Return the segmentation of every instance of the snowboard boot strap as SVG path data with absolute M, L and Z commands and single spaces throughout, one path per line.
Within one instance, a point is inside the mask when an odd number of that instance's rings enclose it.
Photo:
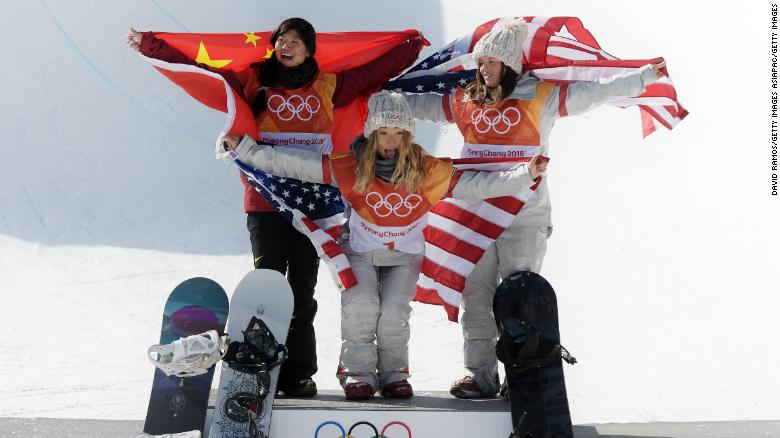
M 573 365 L 577 363 L 577 359 L 564 347 L 558 343 L 557 347 L 559 347 L 561 351 L 561 356 L 564 361 L 571 365 Z
M 258 416 L 255 412 L 250 410 L 248 413 L 249 427 L 249 438 L 267 438 L 260 430 L 257 425 L 257 420 Z M 261 406 L 263 396 L 258 398 L 258 406 Z
M 256 410 L 261 410 L 263 402 L 264 395 L 245 393 L 238 393 L 229 398 L 225 404 L 224 415 L 233 421 L 240 423 L 248 423 L 248 438 L 267 438 L 259 429 L 256 422 L 258 417 Z
M 244 342 L 254 345 L 260 351 L 263 362 L 267 364 L 269 369 L 271 369 L 280 364 L 287 358 L 287 350 L 285 346 L 277 342 L 273 334 L 263 320 L 255 317 L 253 317 L 250 321 L 246 330 L 243 331 L 244 337 Z
M 262 354 L 254 345 L 243 342 L 234 341 L 229 344 L 227 349 L 222 358 L 223 362 L 233 369 L 243 373 L 255 374 L 269 371 L 267 364 L 262 359 Z
M 287 357 L 288 351 L 285 345 L 281 344 L 277 346 L 275 357 L 273 361 L 268 363 L 262 361 L 262 354 L 257 348 L 250 344 L 235 341 L 230 343 L 226 351 L 221 359 L 231 368 L 241 372 L 253 374 L 264 372 L 268 372 L 283 362 Z
M 568 363 L 573 365 L 577 362 L 576 358 L 571 355 L 562 345 L 557 344 L 546 357 L 525 359 L 521 358 L 516 359 L 512 364 L 512 368 L 513 372 L 520 374 L 536 368 L 542 368 L 550 364 L 558 358 L 561 358 Z
M 229 367 L 240 372 L 255 375 L 258 387 L 257 392 L 258 397 L 264 398 L 270 389 L 271 382 L 270 371 L 287 357 L 287 348 L 283 345 L 279 345 L 278 350 L 277 359 L 271 364 L 266 364 L 260 360 L 261 353 L 251 344 L 243 342 L 231 342 L 223 358 L 224 363 Z
M 542 337 L 540 331 L 525 321 L 516 319 L 507 319 L 500 322 L 501 332 L 496 348 L 497 357 L 504 363 L 511 363 L 511 368 L 514 373 L 520 374 L 535 369 L 545 367 L 560 357 L 569 364 L 573 364 L 578 361 L 560 344 L 556 344 L 546 356 L 538 357 Z
M 147 354 L 148 360 L 168 376 L 189 377 L 205 374 L 220 358 L 221 340 L 216 330 L 211 330 L 206 332 L 179 339 L 171 343 L 154 345 L 149 348 Z
M 249 323 L 247 329 L 243 331 L 244 341 L 240 342 L 236 341 L 230 342 L 222 358 L 225 363 L 231 368 L 241 372 L 253 374 L 266 373 L 282 363 L 287 358 L 288 352 L 287 347 L 283 344 L 278 343 L 265 322 L 260 319 L 253 317 Z

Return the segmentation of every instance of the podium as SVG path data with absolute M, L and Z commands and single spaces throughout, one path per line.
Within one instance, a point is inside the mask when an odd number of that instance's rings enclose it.
M 454 398 L 447 392 L 415 391 L 415 396 L 409 399 L 388 399 L 378 396 L 369 401 L 355 402 L 346 400 L 342 391 L 322 391 L 314 398 L 298 398 L 276 397 L 271 424 L 271 438 L 342 438 L 349 434 L 357 438 L 370 438 L 378 434 L 387 438 L 490 437 L 507 437 L 511 431 L 511 416 L 508 402 L 497 398 L 463 400 Z M 213 399 L 209 414 L 213 410 Z

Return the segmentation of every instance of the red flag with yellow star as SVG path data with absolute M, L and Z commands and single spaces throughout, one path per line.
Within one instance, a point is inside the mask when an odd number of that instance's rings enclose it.
M 227 114 L 227 121 L 223 132 L 258 138 L 257 126 L 250 105 L 242 99 L 242 94 L 233 89 L 218 72 L 223 70 L 235 72 L 239 78 L 254 63 L 270 58 L 274 52 L 270 42 L 270 32 L 229 33 L 209 34 L 152 32 L 155 37 L 162 40 L 197 63 L 208 66 L 210 71 L 194 65 L 172 63 L 148 57 L 143 57 L 165 76 L 202 104 Z M 359 32 L 317 33 L 317 52 L 315 56 L 321 71 L 334 73 L 370 63 L 405 41 L 417 35 L 417 29 L 395 32 Z M 345 150 L 354 136 L 361 132 L 365 116 L 365 98 L 358 99 L 350 105 L 335 110 L 332 136 L 334 145 L 334 151 Z

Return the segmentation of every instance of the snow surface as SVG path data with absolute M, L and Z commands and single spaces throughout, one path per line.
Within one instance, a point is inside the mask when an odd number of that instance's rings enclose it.
M 638 111 L 606 107 L 558 123 L 553 135 L 550 175 L 555 227 L 542 272 L 558 290 L 563 341 L 581 362 L 565 370 L 574 423 L 777 419 L 780 411 L 777 338 L 779 198 L 770 194 L 770 2 L 743 2 L 726 5 L 660 0 L 644 11 L 637 2 L 513 1 L 468 1 L 318 2 L 180 1 L 164 0 L 125 2 L 45 0 L 14 2 L 3 0 L 0 21 L 2 48 L 0 127 L 7 135 L 0 160 L 0 358 L 0 416 L 129 419 L 143 419 L 153 373 L 143 354 L 158 337 L 161 309 L 168 292 L 191 276 L 209 276 L 230 292 L 252 265 L 240 185 L 234 168 L 213 158 L 212 144 L 224 121 L 223 116 L 198 105 L 124 46 L 126 29 L 211 32 L 268 30 L 288 16 L 305 16 L 321 31 L 423 29 L 435 49 L 489 18 L 508 15 L 578 15 L 610 53 L 625 58 L 664 56 L 690 116 L 672 132 L 662 131 L 642 141 Z M 411 348 L 412 383 L 420 390 L 445 390 L 462 372 L 460 329 L 436 307 L 414 305 Z M 320 388 L 334 389 L 339 339 L 339 296 L 323 266 L 317 291 L 320 308 L 316 322 L 320 371 L 315 377 Z M 462 140 L 455 128 L 420 124 L 418 140 L 436 154 L 455 154 Z

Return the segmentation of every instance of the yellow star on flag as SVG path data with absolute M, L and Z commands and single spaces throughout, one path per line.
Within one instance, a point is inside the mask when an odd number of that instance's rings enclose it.
M 247 37 L 245 41 L 245 44 L 250 44 L 250 43 L 255 47 L 257 47 L 257 40 L 261 39 L 261 37 L 257 36 L 254 32 L 250 32 L 250 33 L 243 34 Z
M 263 59 L 270 59 L 273 54 L 274 50 L 272 49 L 266 49 L 266 53 Z
M 233 61 L 232 59 L 220 60 L 212 60 L 209 55 L 203 42 L 201 40 L 200 44 L 199 49 L 195 62 L 200 63 L 213 67 L 218 68 L 222 68 L 226 66 Z

